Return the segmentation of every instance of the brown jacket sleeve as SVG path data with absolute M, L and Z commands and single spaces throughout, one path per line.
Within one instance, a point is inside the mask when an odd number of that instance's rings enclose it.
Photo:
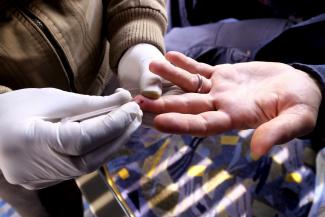
M 1 86 L 0 84 L 0 94 L 11 91 L 11 89 L 5 86 Z
M 112 70 L 116 70 L 119 61 L 124 52 L 130 47 L 139 43 L 148 43 L 157 47 L 163 54 L 164 50 L 163 37 L 166 30 L 167 22 L 165 0 L 111 0 L 107 5 L 107 34 L 110 45 L 110 62 Z

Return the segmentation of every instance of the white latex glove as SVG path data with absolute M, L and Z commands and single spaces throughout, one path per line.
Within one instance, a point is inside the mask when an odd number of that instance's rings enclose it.
M 10 183 L 17 184 L 29 189 L 34 189 L 46 187 L 68 179 L 80 176 L 96 169 L 106 162 L 119 147 L 124 144 L 141 123 L 142 112 L 136 102 L 130 102 L 131 96 L 128 91 L 121 89 L 112 95 L 103 97 L 81 95 L 50 88 L 44 89 L 24 89 L 10 92 L 0 95 L 0 167 L 5 177 Z M 79 122 L 51 122 L 46 120 L 54 120 L 77 115 L 104 108 L 109 106 L 121 106 L 108 114 L 96 117 Z
M 165 58 L 161 52 L 154 46 L 149 44 L 138 44 L 126 50 L 127 51 L 122 57 L 119 63 L 118 68 L 118 76 L 121 87 L 126 89 L 130 91 L 133 96 L 140 94 L 150 98 L 159 98 L 162 93 L 162 87 L 161 80 L 160 76 L 153 74 L 149 69 L 149 63 L 153 60 L 165 60 Z

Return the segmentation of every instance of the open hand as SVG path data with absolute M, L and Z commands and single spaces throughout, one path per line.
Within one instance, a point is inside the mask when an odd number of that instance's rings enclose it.
M 189 134 L 200 136 L 206 136 L 221 133 L 233 129 L 243 129 L 256 128 L 251 143 L 252 155 L 257 158 L 264 154 L 274 145 L 286 142 L 296 137 L 303 136 L 312 130 L 316 123 L 320 103 L 322 98 L 320 90 L 316 82 L 306 73 L 285 64 L 272 62 L 252 62 L 212 66 L 198 62 L 177 52 L 170 52 L 165 56 L 170 62 L 155 61 L 151 63 L 150 70 L 177 85 L 188 93 L 179 95 L 164 96 L 156 100 L 151 100 L 139 95 L 137 100 L 144 111 L 153 112 L 157 114 L 154 120 L 155 127 L 162 131 L 170 133 Z M 202 76 L 202 85 L 200 85 L 197 73 Z
M 111 96 L 91 96 L 72 93 L 52 88 L 31 88 L 29 89 L 22 89 L 6 93 L 0 95 L 0 112 L 1 116 L 0 129 L 0 168 L 8 182 L 19 185 L 29 189 L 39 189 L 94 171 L 110 159 L 119 148 L 126 143 L 131 135 L 141 123 L 142 113 L 139 106 L 135 102 L 131 102 L 131 95 L 127 90 L 119 89 Z M 80 122 L 74 121 L 60 122 L 61 119 L 91 112 L 109 107 L 117 107 L 111 113 L 84 120 Z

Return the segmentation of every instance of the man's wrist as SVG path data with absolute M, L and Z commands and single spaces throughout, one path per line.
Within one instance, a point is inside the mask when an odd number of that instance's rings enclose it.
M 324 92 L 324 88 L 325 86 L 324 81 L 318 72 L 312 67 L 308 65 L 304 64 L 296 63 L 292 63 L 294 64 L 289 64 L 296 69 L 297 69 L 306 73 L 315 81 L 318 87 L 319 87 L 322 94 L 322 96 Z
M 323 114 L 325 110 L 325 104 L 324 99 L 323 101 L 325 95 L 324 80 L 320 74 L 320 73 L 311 66 L 304 64 L 296 63 L 294 63 L 289 65 L 300 71 L 304 72 L 314 81 L 316 86 L 318 87 L 322 97 L 321 103 L 319 107 L 317 121 L 316 125 L 313 131 L 301 137 L 298 138 L 303 139 L 307 139 L 318 140 L 324 137 L 322 131 L 325 119 L 325 114 Z

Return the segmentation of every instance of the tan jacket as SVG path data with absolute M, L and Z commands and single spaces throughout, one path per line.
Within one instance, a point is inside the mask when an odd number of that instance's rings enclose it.
M 134 45 L 141 42 L 150 43 L 156 46 L 163 52 L 163 36 L 166 27 L 165 0 L 60 0 L 56 1 L 34 0 L 27 8 L 14 8 L 10 10 L 11 19 L 0 21 L 0 84 L 15 89 L 31 87 L 53 87 L 75 92 L 91 94 L 100 94 L 106 84 L 109 71 L 109 58 L 112 69 L 115 69 L 121 56 L 125 50 Z

